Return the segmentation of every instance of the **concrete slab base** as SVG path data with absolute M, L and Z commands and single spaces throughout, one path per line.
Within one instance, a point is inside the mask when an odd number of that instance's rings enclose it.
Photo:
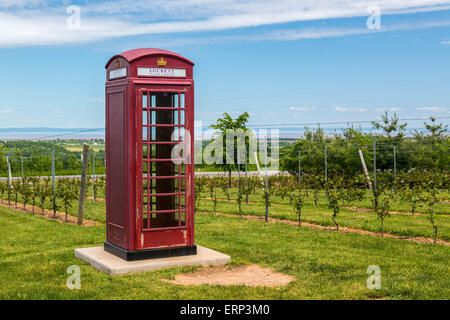
M 103 246 L 96 247 L 80 248 L 75 250 L 75 257 L 83 260 L 89 263 L 95 268 L 100 271 L 112 275 L 117 275 L 142 272 L 153 270 L 173 267 L 194 266 L 201 266 L 222 265 L 228 263 L 231 258 L 227 255 L 221 253 L 201 246 L 197 246 L 197 254 L 193 255 L 153 259 L 134 261 L 127 261 L 117 257 L 105 251 Z

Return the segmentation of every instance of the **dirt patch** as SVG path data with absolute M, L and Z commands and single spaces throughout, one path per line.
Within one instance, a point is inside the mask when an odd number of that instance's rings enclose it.
M 358 207 L 354 206 L 343 206 L 342 208 L 354 211 L 365 212 L 373 212 L 375 211 L 371 209 Z M 417 216 L 426 215 L 422 213 L 417 213 L 405 212 L 391 211 L 388 213 L 395 215 L 419 215 Z
M 335 231 L 346 233 L 356 233 L 360 234 L 373 236 L 377 237 L 381 237 L 380 233 L 359 229 L 348 227 L 340 227 L 338 231 L 335 227 L 327 226 L 320 225 L 307 222 L 302 222 L 301 226 L 320 230 Z M 387 233 L 383 233 L 385 238 L 391 238 L 410 241 L 415 242 L 426 244 L 433 244 L 433 239 L 424 237 L 411 237 L 395 235 Z M 281 223 L 296 226 L 298 226 L 298 222 L 295 221 L 278 219 L 273 218 L 269 218 L 267 222 L 274 223 Z M 242 217 L 246 219 L 251 220 L 265 221 L 265 217 L 261 216 L 243 215 Z M 442 239 L 437 239 L 435 243 L 442 245 L 450 246 L 450 242 Z M 233 214 L 221 213 L 215 213 L 217 215 L 227 216 L 232 217 L 239 218 L 239 216 Z M 214 213 L 204 212 L 197 212 L 203 214 L 214 214 Z
M 342 208 L 354 211 L 365 212 L 370 212 L 374 213 L 374 210 L 366 208 L 357 207 L 355 206 L 343 206 Z M 405 215 L 412 216 L 416 215 L 419 216 L 423 216 L 427 214 L 421 213 L 417 213 L 406 212 L 390 211 L 389 213 L 393 215 Z M 444 214 L 439 214 L 439 217 L 445 217 L 450 218 L 450 215 Z
M 219 198 L 217 198 L 217 201 L 220 202 L 224 202 L 237 203 L 237 200 L 231 200 Z M 249 201 L 248 203 L 243 200 L 242 203 L 256 205 L 264 205 L 264 202 L 253 202 Z M 203 197 L 199 199 L 202 200 L 208 200 L 213 201 L 213 199 L 209 197 Z M 276 203 L 272 203 L 269 205 L 274 206 L 280 206 L 283 204 Z
M 442 199 L 439 201 L 445 203 L 450 203 L 450 200 Z
M 70 224 L 77 225 L 77 218 L 68 214 L 67 218 L 67 222 L 66 220 L 65 213 L 56 211 L 56 217 L 54 218 L 53 210 L 49 210 L 45 209 L 42 213 L 42 209 L 35 206 L 33 214 L 33 209 L 32 205 L 26 205 L 24 210 L 23 203 L 17 202 L 17 208 L 12 200 L 9 206 L 7 201 L 2 201 L 4 202 L 0 202 L 0 206 L 2 206 L 16 211 L 21 212 L 32 214 L 51 220 L 55 220 L 61 223 L 65 223 Z M 101 225 L 101 223 L 90 220 L 84 219 L 82 226 L 92 226 Z
M 250 266 L 234 267 L 220 266 L 201 268 L 194 272 L 176 275 L 174 280 L 163 279 L 161 281 L 188 286 L 189 285 L 201 285 L 205 284 L 212 285 L 220 285 L 224 286 L 241 285 L 253 287 L 257 287 L 261 286 L 268 287 L 273 287 L 284 286 L 295 280 L 295 277 L 273 271 L 271 268 L 264 268 L 258 265 L 248 265 Z
M 104 202 L 105 202 L 105 199 L 101 198 L 96 198 L 95 201 Z M 90 196 L 87 196 L 86 199 L 93 200 L 94 200 L 94 198 Z

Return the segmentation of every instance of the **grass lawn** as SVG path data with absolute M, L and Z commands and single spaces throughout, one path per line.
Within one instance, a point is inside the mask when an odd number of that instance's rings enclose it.
M 402 236 L 433 238 L 433 233 L 432 227 L 426 215 L 406 215 L 392 214 L 384 220 L 384 232 Z M 380 222 L 375 212 L 362 212 L 342 208 L 337 219 L 340 227 L 351 227 L 379 233 Z M 334 226 L 331 217 L 331 211 L 328 207 L 328 203 L 324 192 L 320 193 L 318 207 L 314 206 L 313 192 L 309 191 L 309 196 L 305 201 L 302 216 L 302 221 L 328 226 Z M 269 217 L 298 221 L 293 206 L 289 204 L 288 196 L 284 199 L 278 196 L 271 196 L 271 205 L 269 209 Z M 450 203 L 436 203 L 437 211 L 436 221 L 438 228 L 438 238 L 450 241 Z M 242 211 L 244 215 L 253 215 L 262 216 L 266 213 L 261 189 L 254 194 L 249 195 L 249 204 L 242 203 Z M 230 189 L 230 199 L 235 202 L 226 201 L 226 195 L 218 187 L 217 192 L 218 201 L 216 211 L 239 215 L 238 204 L 234 201 L 237 197 L 237 188 Z M 106 206 L 104 202 L 85 199 L 85 218 L 104 223 Z M 213 212 L 213 201 L 206 199 L 210 197 L 209 192 L 203 191 L 198 206 L 198 211 Z M 78 213 L 78 200 L 74 200 L 67 213 L 76 217 Z M 406 203 L 394 202 L 393 211 L 408 211 Z M 369 200 L 355 202 L 348 205 L 370 208 L 371 204 Z M 61 200 L 57 198 L 58 210 L 64 213 L 64 208 Z M 45 209 L 52 209 L 52 202 L 48 198 L 45 204 Z M 97 196 L 104 199 L 104 192 L 99 192 Z M 92 189 L 87 193 L 92 197 Z M 19 203 L 22 200 L 19 195 Z M 11 199 L 15 199 L 12 194 Z
M 383 232 L 412 237 L 426 237 L 431 238 L 433 235 L 432 227 L 426 215 L 391 215 L 385 219 Z M 340 226 L 345 227 L 352 227 L 379 233 L 380 222 L 377 216 L 374 212 L 362 212 L 345 209 L 341 209 L 337 221 Z M 320 193 L 320 198 L 318 204 L 315 208 L 312 191 L 309 195 L 305 202 L 302 213 L 302 221 L 329 226 L 334 226 L 331 217 L 332 211 L 328 207 L 328 203 L 324 193 Z M 289 198 L 282 199 L 277 196 L 271 196 L 271 202 L 272 204 L 269 208 L 269 216 L 273 218 L 293 220 L 298 222 L 298 216 L 295 214 L 293 206 L 289 204 Z M 441 213 L 436 216 L 436 222 L 438 226 L 438 238 L 445 240 L 450 241 L 450 216 L 445 214 L 450 211 L 450 203 L 440 203 Z M 256 215 L 261 216 L 265 215 L 265 207 L 262 194 L 259 190 L 258 194 L 249 196 L 249 204 L 242 203 L 242 211 L 244 215 Z M 223 201 L 218 200 L 216 211 L 226 213 L 239 214 L 238 206 L 236 202 Z M 214 212 L 213 201 L 206 199 L 201 199 L 198 205 L 198 211 Z M 233 187 L 230 191 L 230 200 L 237 200 L 237 190 Z M 226 200 L 226 196 L 222 191 L 218 189 L 217 194 L 218 199 Z M 202 198 L 210 198 L 209 192 L 202 192 Z
M 384 232 L 409 237 L 433 237 L 432 227 L 426 215 L 393 215 L 386 218 L 384 224 Z M 337 219 L 340 227 L 351 227 L 379 233 L 380 222 L 375 212 L 362 212 L 342 208 Z M 328 226 L 334 226 L 331 217 L 331 211 L 328 207 L 328 203 L 324 193 L 320 193 L 318 208 L 314 206 L 313 193 L 309 191 L 309 198 L 305 200 L 302 216 L 302 221 Z M 271 203 L 274 203 L 269 208 L 269 217 L 297 221 L 299 220 L 288 198 L 282 199 L 278 196 L 271 196 Z M 450 203 L 440 203 L 435 205 L 439 208 L 436 218 L 438 229 L 438 238 L 450 241 Z M 104 202 L 85 199 L 85 218 L 104 223 L 106 206 Z M 249 204 L 242 203 L 242 210 L 244 215 L 252 215 L 263 216 L 265 212 L 262 193 L 259 189 L 257 193 L 249 196 Z M 226 196 L 221 189 L 217 189 L 218 202 L 216 211 L 239 215 L 238 203 L 226 201 Z M 198 211 L 213 212 L 213 201 L 205 199 L 210 197 L 209 192 L 204 191 L 198 204 Z M 69 215 L 78 216 L 78 200 L 74 200 L 69 211 Z M 230 191 L 230 199 L 234 201 L 237 197 L 237 189 L 233 187 Z M 367 204 L 355 203 L 350 204 L 362 207 L 371 207 L 370 201 L 366 200 Z M 58 211 L 65 212 L 61 200 L 57 199 Z M 45 204 L 45 209 L 52 209 L 52 203 L 48 198 Z M 403 206 L 407 204 L 397 203 L 397 208 L 392 209 L 397 211 L 398 207 Z M 104 193 L 99 191 L 98 198 L 104 198 Z M 89 195 L 93 195 L 91 189 Z
M 96 201 L 89 199 L 85 199 L 85 205 L 84 218 L 89 220 L 93 220 L 98 222 L 105 223 L 106 218 L 105 214 L 106 210 L 106 206 L 105 202 Z M 72 206 L 68 210 L 68 214 L 77 217 L 78 215 L 78 200 L 74 200 L 76 201 L 72 201 Z M 57 198 L 56 201 L 57 206 L 57 210 L 64 213 L 65 211 L 62 200 Z M 51 199 L 47 199 L 44 204 L 44 208 L 49 210 L 53 210 L 53 205 Z M 36 205 L 35 212 L 40 213 L 41 209 L 37 207 L 40 203 Z M 15 203 L 13 194 L 11 197 L 11 204 L 14 205 Z M 7 198 L 5 195 L 3 198 L 3 203 L 7 203 Z M 22 199 L 19 195 L 18 202 L 22 202 Z M 18 204 L 19 209 L 24 206 Z M 36 199 L 37 203 L 40 200 Z M 31 200 L 30 201 L 28 204 L 30 204 Z
M 448 262 L 450 255 L 450 247 L 426 245 L 399 240 L 302 228 L 281 224 L 266 224 L 262 222 L 207 214 L 196 214 L 196 243 L 230 255 L 234 264 L 258 264 L 296 277 L 296 281 L 285 287 L 273 288 L 252 288 L 240 286 L 223 287 L 206 285 L 185 287 L 160 281 L 161 278 L 172 278 L 176 273 L 189 271 L 195 268 L 175 268 L 132 275 L 111 277 L 97 271 L 85 262 L 74 257 L 74 248 L 101 245 L 105 238 L 105 226 L 83 227 L 62 224 L 33 215 L 0 208 L 0 231 L 2 235 L 0 246 L 0 299 L 355 299 L 378 298 L 385 299 L 450 299 L 450 269 Z M 368 265 L 378 265 L 381 270 L 381 290 L 370 290 L 366 288 L 367 270 Z M 81 267 L 81 290 L 68 290 L 66 268 L 75 264 Z

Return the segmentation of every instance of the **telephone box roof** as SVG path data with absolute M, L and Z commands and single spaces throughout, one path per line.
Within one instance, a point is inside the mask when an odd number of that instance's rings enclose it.
M 188 59 L 176 53 L 166 50 L 154 48 L 138 48 L 140 49 L 135 49 L 123 52 L 119 54 L 112 57 L 108 62 L 105 67 L 106 69 L 110 63 L 115 59 L 119 57 L 121 57 L 131 63 L 133 61 L 142 57 L 146 56 L 159 55 L 163 55 L 176 57 L 188 63 L 189 64 L 194 65 L 194 63 Z

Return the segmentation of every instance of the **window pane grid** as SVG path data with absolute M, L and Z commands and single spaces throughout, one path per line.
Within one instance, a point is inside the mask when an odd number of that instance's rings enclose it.
M 164 229 L 177 228 L 185 226 L 185 203 L 186 193 L 184 184 L 186 178 L 184 164 L 181 162 L 186 162 L 186 158 L 179 155 L 179 159 L 170 159 L 166 156 L 171 156 L 172 149 L 178 144 L 186 146 L 186 142 L 184 138 L 186 130 L 185 117 L 184 93 L 176 92 L 169 93 L 145 91 L 142 95 L 142 119 L 141 123 L 143 136 L 142 140 L 142 179 L 148 181 L 142 181 L 142 189 L 143 209 L 144 229 Z M 176 214 L 174 217 L 168 216 L 166 222 L 157 221 L 157 215 Z M 170 219 L 175 219 L 177 224 L 171 224 Z M 163 162 L 170 162 L 174 165 L 168 165 Z
M 145 197 L 151 197 L 164 196 L 181 195 L 185 195 L 185 192 L 179 191 L 180 192 L 163 193 L 149 193 L 151 194 L 145 193 L 142 195 Z

